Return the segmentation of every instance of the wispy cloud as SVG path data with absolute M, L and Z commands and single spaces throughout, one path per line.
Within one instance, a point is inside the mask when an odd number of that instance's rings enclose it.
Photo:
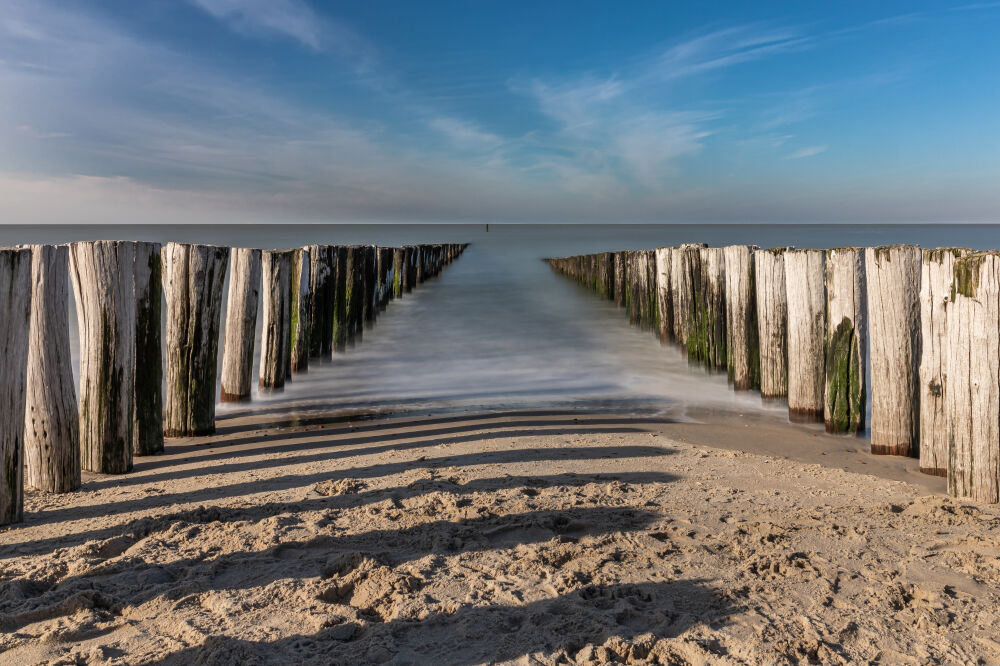
M 429 124 L 431 128 L 443 135 L 454 145 L 460 149 L 480 152 L 493 150 L 503 145 L 503 139 L 495 134 L 485 131 L 474 123 L 453 117 L 435 116 L 430 119 Z
M 323 46 L 319 28 L 319 19 L 306 3 L 299 0 L 190 0 L 196 5 L 218 19 L 222 20 L 239 32 L 250 34 L 275 34 L 291 38 L 315 50 L 320 50 Z
M 803 148 L 788 155 L 786 159 L 800 159 L 814 156 L 826 152 L 829 147 L 825 145 L 821 145 L 817 146 L 812 146 Z

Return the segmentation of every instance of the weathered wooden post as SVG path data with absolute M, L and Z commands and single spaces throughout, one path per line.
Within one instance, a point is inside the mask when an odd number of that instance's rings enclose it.
M 872 398 L 871 451 L 875 454 L 917 456 L 919 441 L 919 400 L 918 369 L 921 346 L 920 331 L 920 249 L 910 244 L 866 248 L 867 291 L 869 308 Z
M 405 272 L 404 291 L 408 293 L 416 286 L 417 267 L 419 260 L 419 246 L 409 245 L 405 247 L 406 268 Z
M 23 517 L 23 479 L 26 385 L 29 340 L 31 336 L 32 252 L 26 248 L 0 248 L 0 343 L 4 352 L 0 355 L 0 407 L 0 513 L 0 525 L 21 521 Z
M 308 247 L 310 263 L 309 337 L 309 356 L 314 359 L 329 360 L 333 347 L 333 339 L 336 278 L 335 271 L 336 252 L 334 246 L 313 244 Z
M 614 252 L 614 288 L 615 302 L 618 307 L 625 307 L 628 290 L 627 279 L 627 252 L 623 251 Z
M 689 323 L 687 341 L 689 359 L 700 363 L 710 370 L 727 370 L 725 282 L 725 260 L 723 248 L 699 248 L 699 273 L 700 281 L 694 284 L 693 312 L 694 316 Z
M 66 245 L 32 245 L 31 252 L 30 337 L 28 341 L 26 399 L 24 427 L 25 486 L 49 492 L 60 493 L 76 490 L 81 484 L 80 461 L 79 418 L 69 349 L 68 298 L 69 284 L 68 249 Z M 0 250 L 0 265 L 3 261 L 6 250 Z M 0 276 L 0 284 L 7 282 Z
M 292 259 L 289 300 L 290 314 L 290 338 L 291 342 L 290 363 L 286 379 L 291 377 L 291 373 L 307 372 L 309 359 L 309 317 L 311 296 L 310 291 L 310 266 L 311 262 L 308 250 L 304 248 L 292 250 Z
M 333 354 L 344 352 L 348 341 L 352 334 L 351 325 L 349 320 L 348 297 L 350 282 L 350 273 L 348 273 L 348 248 L 344 246 L 334 246 L 332 252 L 336 258 L 334 265 L 335 272 L 334 285 L 333 334 Z
M 826 326 L 825 305 L 825 252 L 821 250 L 789 250 L 784 253 L 787 304 L 788 398 L 789 418 L 794 421 L 822 421 L 824 412 L 825 370 L 824 346 Z
M 161 244 L 153 242 L 135 242 L 135 268 L 136 328 L 135 355 L 136 369 L 134 374 L 135 388 L 135 403 L 133 453 L 139 456 L 160 454 L 164 447 L 163 408 L 163 356 L 161 332 L 162 328 L 162 271 Z
M 391 290 L 391 298 L 398 299 L 402 297 L 405 283 L 405 248 L 401 247 L 396 247 L 392 249 L 392 274 L 393 276 Z
M 671 286 L 674 316 L 673 327 L 676 342 L 686 347 L 688 330 L 693 312 L 693 297 L 694 289 L 692 279 L 693 271 L 697 271 L 698 278 L 700 281 L 700 259 L 699 248 L 705 245 L 684 244 L 672 251 L 671 256 Z
M 284 387 L 291 361 L 291 295 L 292 265 L 294 250 L 264 250 L 262 254 L 262 285 L 263 301 L 262 344 L 259 377 L 259 387 L 266 390 L 278 390 Z
M 166 393 L 164 423 L 164 433 L 168 438 L 212 434 L 215 430 L 216 383 L 218 368 L 218 345 L 222 295 L 229 258 L 229 248 L 209 245 L 192 245 L 170 242 L 163 250 L 163 283 L 167 313 L 166 336 Z
M 645 268 L 644 285 L 644 327 L 659 337 L 659 298 L 657 285 L 656 250 L 643 250 Z
M 378 308 L 380 312 L 385 310 L 393 295 L 394 272 L 393 253 L 393 247 L 377 247 L 379 289 Z
M 766 399 L 787 397 L 788 387 L 787 308 L 784 262 L 785 247 L 754 251 L 756 296 L 761 368 L 761 396 Z
M 220 400 L 224 402 L 240 402 L 247 401 L 251 398 L 255 336 L 261 285 L 261 253 L 260 249 L 234 248 L 232 250 L 223 357 Z
M 948 437 L 945 395 L 948 389 L 946 361 L 947 344 L 947 322 L 951 302 L 955 260 L 972 252 L 962 248 L 939 248 L 922 250 L 921 285 L 920 295 L 921 307 L 921 354 L 919 370 L 920 400 L 920 424 L 919 468 L 922 473 L 946 477 L 948 465 Z
M 346 288 L 345 298 L 346 306 L 346 320 L 348 325 L 347 344 L 352 345 L 362 342 L 364 327 L 364 294 L 365 290 L 364 269 L 365 260 L 363 246 L 347 246 L 345 274 Z
M 946 347 L 947 351 L 947 389 L 945 396 L 949 445 L 947 481 L 950 494 L 983 502 L 997 503 L 1000 499 L 1000 354 L 1000 254 L 991 251 L 970 253 L 954 260 L 952 301 L 948 307 Z
M 76 300 L 80 347 L 80 402 L 79 427 L 82 468 L 88 471 L 113 474 L 126 473 L 132 469 L 135 428 L 135 365 L 136 305 L 134 281 L 136 243 L 117 241 L 74 242 L 70 247 L 70 268 Z
M 661 344 L 666 344 L 674 339 L 674 317 L 671 278 L 672 253 L 673 247 L 662 247 L 655 250 L 656 282 L 658 321 L 658 334 Z
M 374 325 L 378 311 L 376 302 L 378 287 L 376 246 L 364 244 L 361 248 L 361 255 L 363 260 L 362 269 L 362 312 L 363 324 L 364 328 L 370 328 Z
M 757 246 L 731 245 L 723 248 L 725 261 L 727 360 L 728 377 L 735 390 L 750 390 L 760 388 L 760 361 L 755 278 L 753 253 Z
M 857 247 L 846 247 L 827 250 L 826 261 L 827 327 L 826 334 L 824 419 L 827 432 L 857 434 L 864 432 L 867 400 L 865 379 L 867 344 L 867 312 L 864 249 Z

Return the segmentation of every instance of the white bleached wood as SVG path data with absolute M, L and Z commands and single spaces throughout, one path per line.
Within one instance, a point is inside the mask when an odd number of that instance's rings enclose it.
M 947 319 L 949 315 L 955 258 L 965 256 L 970 250 L 959 248 L 939 248 L 922 250 L 920 302 L 921 300 L 921 355 L 919 369 L 920 401 L 920 433 L 919 470 L 924 473 L 939 476 L 947 476 L 948 454 L 947 414 L 945 395 L 947 391 L 946 352 Z
M 945 396 L 949 445 L 947 479 L 948 490 L 954 496 L 992 503 L 1000 501 L 998 482 L 1000 475 L 1000 328 L 1000 256 L 996 251 L 970 254 L 954 262 L 954 302 L 948 306 L 946 346 L 947 389 Z
M 666 344 L 674 339 L 674 316 L 671 279 L 672 269 L 672 257 L 673 247 L 663 247 L 655 250 L 656 284 L 658 315 L 658 334 L 661 344 Z
M 877 454 L 917 456 L 919 443 L 919 401 L 918 370 L 920 351 L 920 299 L 921 253 L 918 247 L 909 244 L 866 248 L 866 263 L 870 345 L 872 412 L 871 421 L 871 452 Z
M 309 362 L 310 316 L 311 305 L 310 280 L 311 259 L 307 247 L 293 250 L 291 271 L 289 304 L 290 310 L 290 333 L 291 347 L 289 373 L 298 373 L 307 371 Z
M 825 319 L 825 252 L 821 250 L 787 250 L 784 255 L 787 306 L 788 392 L 789 419 L 800 421 L 823 421 L 825 374 L 824 344 L 826 323 Z
M 222 368 L 220 401 L 225 402 L 249 401 L 252 388 L 255 333 L 261 286 L 261 253 L 259 249 L 233 248 L 231 258 L 230 280 L 227 304 L 225 337 Z
M 788 386 L 787 315 L 787 302 L 784 265 L 784 255 L 786 248 L 755 250 L 754 257 L 761 372 L 760 379 L 761 396 L 765 398 L 781 398 L 787 396 Z
M 27 388 L 24 424 L 25 486 L 43 491 L 61 493 L 76 490 L 81 485 L 79 419 L 69 347 L 69 248 L 65 245 L 32 245 L 30 338 L 27 356 Z
M 80 347 L 79 429 L 81 450 L 81 466 L 86 471 L 114 474 L 126 473 L 132 469 L 133 459 L 135 395 L 134 390 L 136 313 L 134 283 L 135 243 L 118 241 L 75 242 L 70 248 L 70 269 L 76 300 Z
M 756 248 L 746 245 L 732 245 L 724 247 L 726 298 L 726 346 L 728 378 L 735 390 L 751 390 L 760 388 L 760 364 L 754 264 L 753 253 Z

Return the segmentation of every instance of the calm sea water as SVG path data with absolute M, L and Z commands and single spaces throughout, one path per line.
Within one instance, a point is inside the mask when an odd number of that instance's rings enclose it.
M 404 298 L 391 303 L 359 345 L 293 379 L 282 393 L 255 395 L 251 405 L 219 405 L 219 415 L 249 411 L 306 413 L 317 409 L 364 413 L 476 408 L 573 407 L 654 411 L 682 419 L 692 407 L 784 417 L 784 406 L 763 403 L 755 393 L 732 393 L 724 375 L 711 375 L 689 366 L 684 355 L 674 347 L 661 347 L 651 334 L 630 327 L 624 312 L 551 271 L 540 258 L 619 249 L 646 248 L 690 242 L 809 247 L 914 243 L 925 247 L 962 246 L 985 249 L 1000 246 L 1000 225 L 490 225 L 434 225 L 222 226 L 0 227 L 0 244 L 54 243 L 103 238 L 193 242 L 267 248 L 294 247 L 312 243 L 394 245 L 427 242 L 471 242 L 460 260 Z M 77 357 L 75 312 L 71 312 L 72 354 Z

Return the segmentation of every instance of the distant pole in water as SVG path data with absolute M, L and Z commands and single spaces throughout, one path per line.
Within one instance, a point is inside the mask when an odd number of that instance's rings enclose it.
M 920 299 L 921 253 L 918 247 L 909 244 L 866 248 L 867 290 L 869 307 L 872 395 L 871 452 L 877 454 L 917 456 L 919 441 L 919 388 L 918 384 L 920 347 Z
M 25 403 L 26 373 L 30 332 L 30 319 L 32 263 L 32 251 L 26 248 L 2 248 L 0 252 L 0 344 L 5 351 L 0 356 L 0 416 L 0 525 L 21 521 L 23 517 L 23 442 L 25 427 Z

